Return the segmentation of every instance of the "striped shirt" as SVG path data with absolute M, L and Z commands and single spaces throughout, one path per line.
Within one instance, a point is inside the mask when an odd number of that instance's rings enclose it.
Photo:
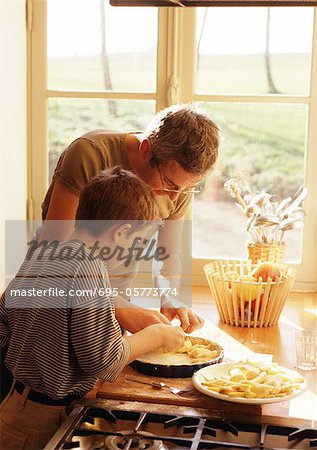
M 82 396 L 93 388 L 97 378 L 113 382 L 127 363 L 130 353 L 129 343 L 122 335 L 120 326 L 116 319 L 113 297 L 106 290 L 110 285 L 105 263 L 97 259 L 87 258 L 88 253 L 80 240 L 73 240 L 59 244 L 57 253 L 60 257 L 50 258 L 49 253 L 40 254 L 41 249 L 36 249 L 30 259 L 26 258 L 15 277 L 11 282 L 1 298 L 0 307 L 0 347 L 8 347 L 6 365 L 16 379 L 35 390 L 46 394 L 56 400 L 68 395 Z M 78 257 L 68 257 L 69 253 Z

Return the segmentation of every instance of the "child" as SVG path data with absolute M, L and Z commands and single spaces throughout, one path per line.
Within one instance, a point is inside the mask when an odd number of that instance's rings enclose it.
M 85 186 L 81 193 L 76 218 L 75 230 L 67 242 L 60 242 L 55 247 L 42 245 L 28 254 L 17 275 L 7 288 L 0 305 L 0 347 L 7 347 L 6 364 L 15 379 L 10 392 L 0 407 L 0 448 L 4 450 L 11 449 L 42 449 L 58 428 L 65 417 L 67 408 L 73 400 L 82 396 L 92 389 L 97 379 L 114 381 L 126 364 L 142 354 L 162 347 L 171 351 L 183 345 L 184 334 L 181 328 L 171 326 L 165 318 L 158 313 L 158 321 L 166 322 L 152 325 L 128 337 L 123 337 L 119 323 L 116 318 L 115 304 L 106 269 L 116 267 L 120 262 L 113 258 L 105 263 L 101 255 L 87 251 L 98 244 L 113 255 L 117 246 L 127 249 L 142 230 L 158 219 L 158 212 L 150 189 L 147 184 L 130 172 L 116 167 L 100 173 Z M 127 316 L 134 307 L 122 299 L 116 298 L 117 305 L 126 307 L 124 326 L 128 323 Z M 124 315 L 121 309 L 118 320 Z

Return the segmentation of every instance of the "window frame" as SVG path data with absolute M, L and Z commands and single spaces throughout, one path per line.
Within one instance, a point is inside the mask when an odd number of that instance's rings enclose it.
M 27 46 L 28 66 L 27 70 L 28 82 L 28 189 L 27 216 L 29 220 L 39 219 L 41 215 L 41 205 L 47 189 L 48 166 L 47 137 L 47 114 L 48 98 L 94 98 L 117 99 L 151 99 L 156 101 L 156 111 L 160 110 L 171 104 L 203 101 L 222 103 L 234 102 L 247 103 L 305 103 L 308 107 L 308 116 L 305 164 L 305 177 L 308 194 L 304 204 L 307 213 L 303 235 L 301 264 L 292 264 L 298 271 L 295 289 L 312 291 L 317 289 L 317 182 L 317 127 L 313 125 L 317 123 L 317 8 L 314 8 L 314 26 L 312 46 L 311 79 L 310 96 L 298 95 L 294 96 L 284 95 L 229 95 L 195 94 L 194 89 L 196 58 L 196 8 L 158 8 L 157 92 L 145 93 L 140 92 L 82 91 L 47 90 L 47 56 L 46 51 L 47 41 L 46 37 L 47 31 L 47 0 L 27 0 Z M 207 285 L 202 267 L 212 259 L 193 257 L 193 285 Z

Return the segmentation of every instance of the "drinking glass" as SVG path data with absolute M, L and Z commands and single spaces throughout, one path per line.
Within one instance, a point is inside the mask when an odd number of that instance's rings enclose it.
M 311 371 L 316 369 L 317 340 L 317 330 L 303 330 L 296 333 L 296 348 L 297 364 L 297 368 L 306 371 Z

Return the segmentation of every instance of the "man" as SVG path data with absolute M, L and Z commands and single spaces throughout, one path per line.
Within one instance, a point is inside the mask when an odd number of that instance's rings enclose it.
M 161 219 L 166 221 L 167 226 L 160 228 L 157 245 L 164 248 L 174 258 L 168 258 L 161 272 L 168 279 L 179 273 L 179 241 L 181 234 L 181 226 L 190 206 L 193 193 L 199 191 L 198 185 L 212 168 L 218 156 L 219 138 L 219 128 L 206 114 L 198 111 L 193 105 L 176 105 L 159 112 L 143 133 L 136 132 L 128 133 L 109 132 L 104 130 L 96 130 L 88 133 L 77 139 L 61 154 L 49 188 L 42 205 L 44 223 L 40 239 L 64 239 L 71 233 L 77 207 L 80 192 L 90 179 L 104 169 L 118 165 L 123 168 L 134 172 L 150 186 L 155 196 Z M 175 305 L 171 299 L 164 296 L 161 311 L 168 319 L 178 318 L 184 331 L 190 333 L 202 325 L 202 319 L 189 308 L 179 304 Z M 137 268 L 130 266 L 128 273 L 112 271 L 110 276 L 113 287 L 119 286 L 121 291 L 126 284 L 135 275 Z M 151 312 L 147 313 L 143 311 L 137 316 L 132 318 L 136 331 L 159 320 L 157 316 L 153 317 Z M 56 222 L 49 221 L 63 221 L 63 227 L 56 228 Z

